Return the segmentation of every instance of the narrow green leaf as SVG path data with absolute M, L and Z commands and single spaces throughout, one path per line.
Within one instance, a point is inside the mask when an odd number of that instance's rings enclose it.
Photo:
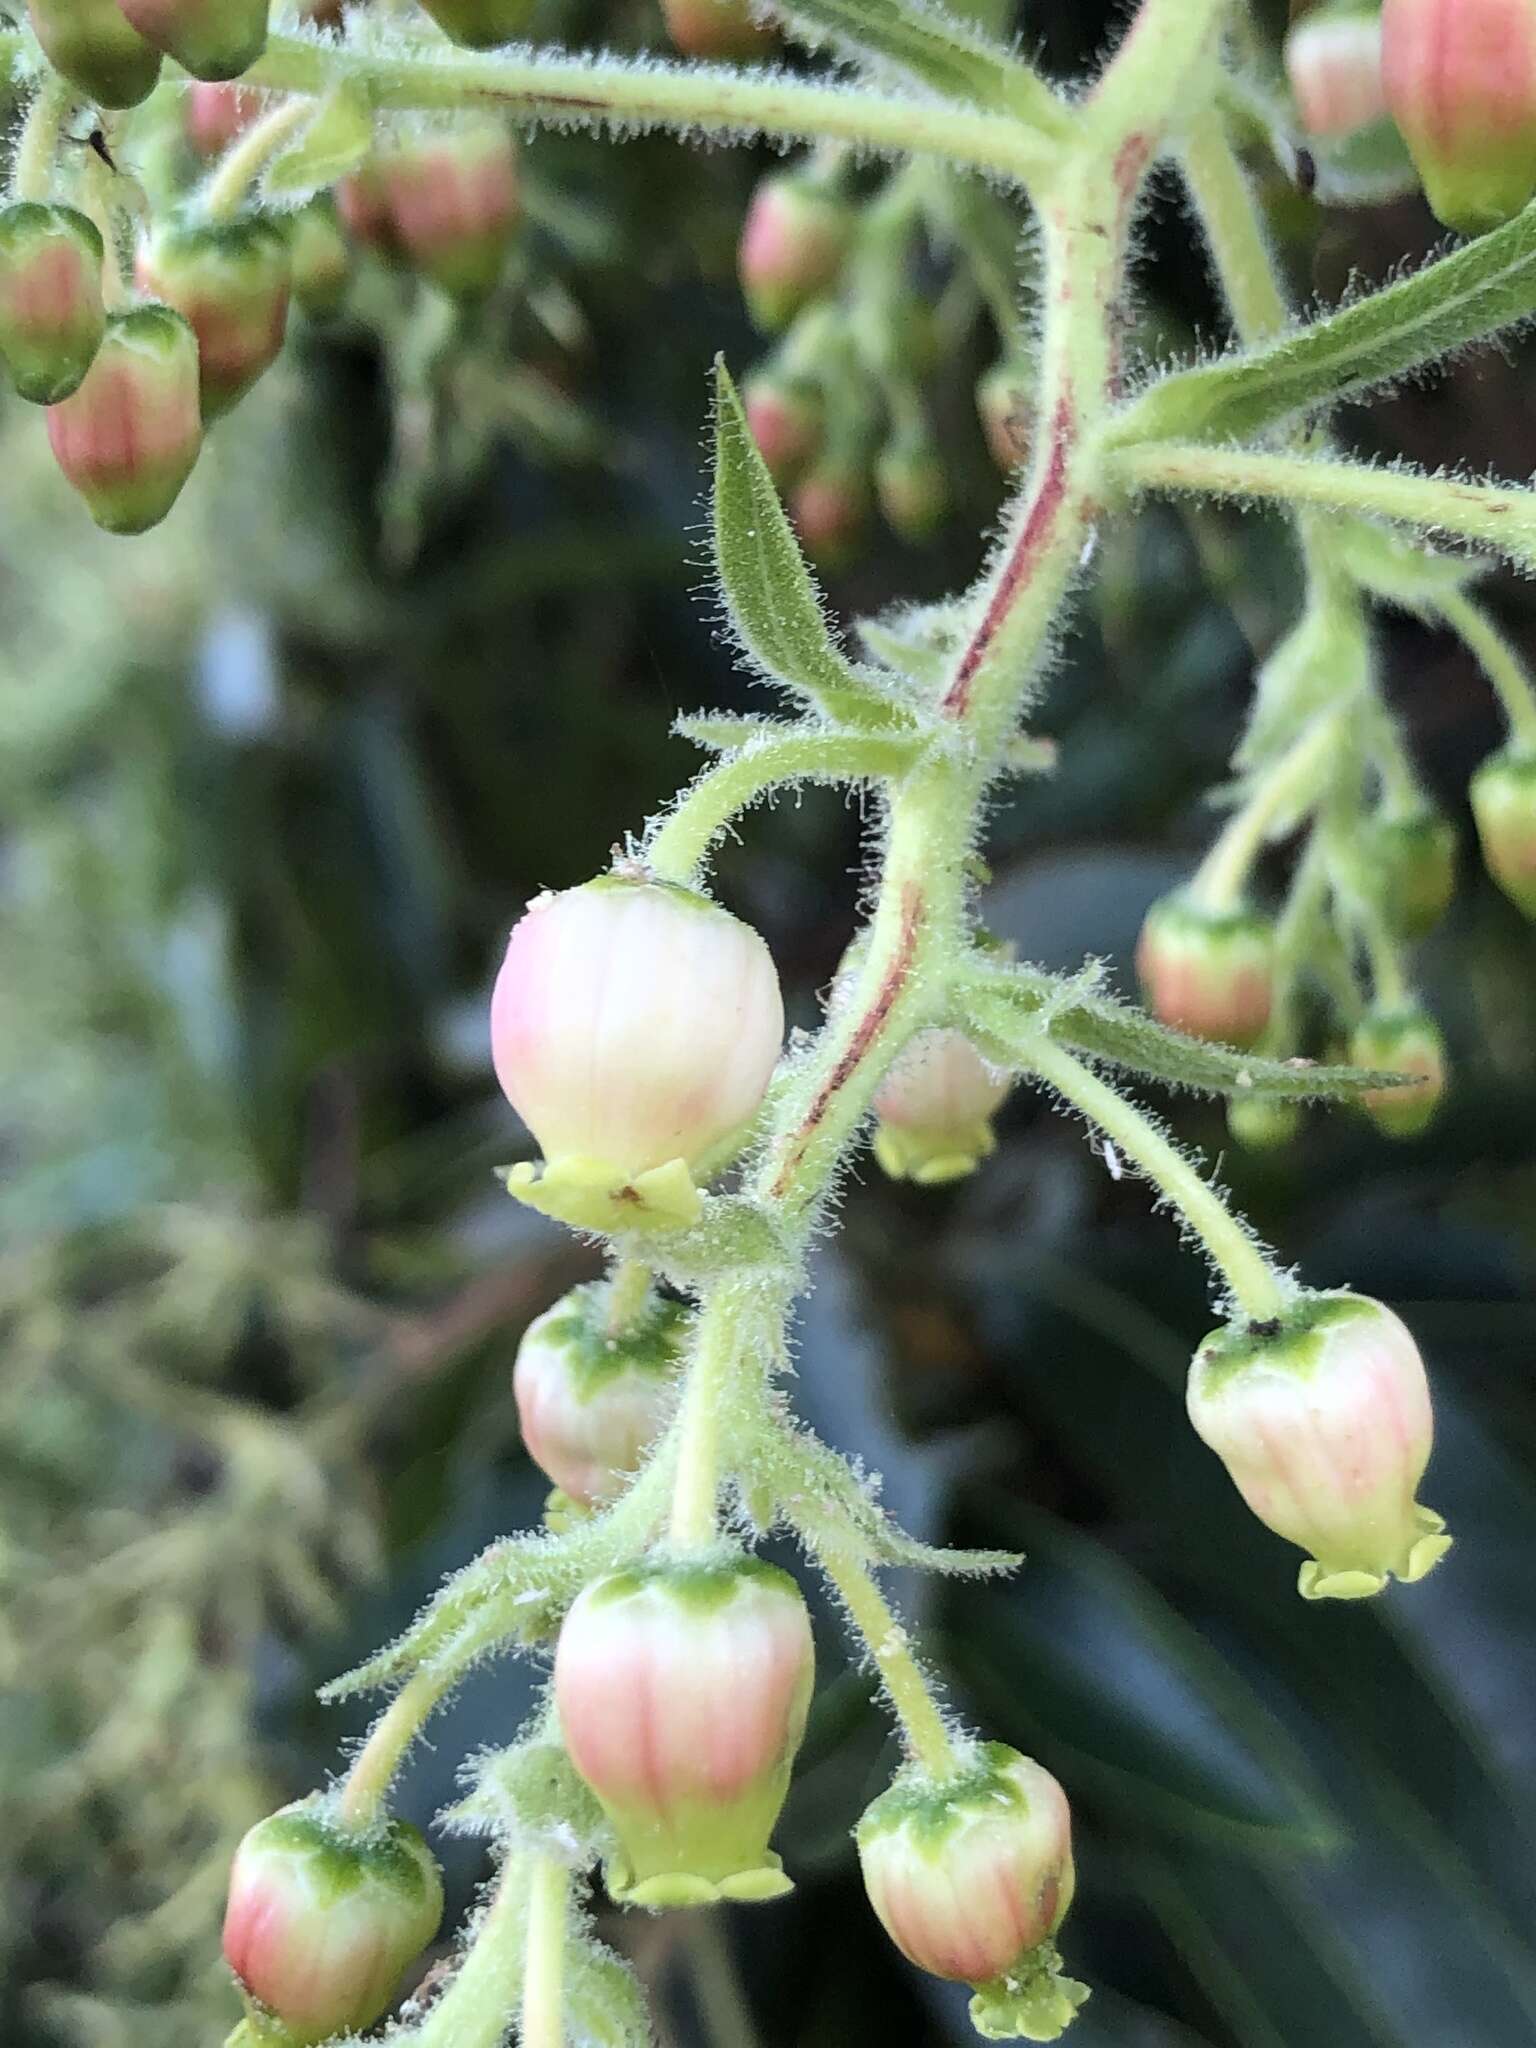
M 271 160 L 261 184 L 265 196 L 288 203 L 302 201 L 325 189 L 355 170 L 364 160 L 373 142 L 373 123 L 368 101 L 359 87 L 342 82 L 323 97 L 295 143 Z
M 1366 1069 L 1269 1058 L 1182 1036 L 1113 997 L 1094 993 L 1064 1000 L 1058 979 L 1028 969 L 1017 969 L 978 990 L 975 1021 L 1018 1049 L 1019 1020 L 1049 1014 L 1050 1035 L 1064 1045 L 1172 1086 L 1228 1096 L 1257 1095 L 1289 1100 L 1352 1099 L 1369 1090 L 1392 1086 L 1401 1077 Z
M 1034 71 L 972 25 L 923 0 L 809 0 L 783 0 L 778 10 L 793 30 L 815 47 L 827 42 L 874 72 L 888 71 L 925 85 L 948 98 L 982 109 L 1013 112 L 1053 136 L 1067 133 L 1068 111 Z
M 757 744 L 780 740 L 795 731 L 792 725 L 782 721 L 708 714 L 680 715 L 674 722 L 672 729 L 675 734 L 702 748 L 721 753 L 738 751 Z
M 834 646 L 814 582 L 749 427 L 740 398 L 723 360 L 717 360 L 713 513 L 715 555 L 731 625 L 743 652 L 768 680 L 790 690 L 825 715 L 856 727 L 909 723 L 907 711 L 873 673 L 856 667 Z
M 1265 347 L 1162 378 L 1131 405 L 1114 430 L 1114 443 L 1170 438 L 1235 439 L 1393 380 L 1530 317 L 1536 310 L 1536 211 L 1533 205 L 1504 226 L 1451 252 L 1413 274 Z

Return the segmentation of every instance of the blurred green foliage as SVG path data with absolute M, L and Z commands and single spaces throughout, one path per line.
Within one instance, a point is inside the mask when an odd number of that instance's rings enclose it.
M 697 562 L 706 365 L 718 347 L 744 367 L 755 352 L 729 273 L 750 159 L 545 138 L 532 151 L 542 304 L 438 348 L 428 313 L 403 305 L 370 331 L 308 332 L 218 437 L 171 521 L 130 546 L 94 534 L 51 467 L 35 415 L 11 401 L 0 415 L 0 1218 L 0 1969 L 0 2036 L 22 2048 L 186 2048 L 219 2040 L 234 2014 L 216 1943 L 227 1850 L 253 1817 L 323 1777 L 367 1710 L 320 1710 L 312 1687 L 402 1624 L 442 1571 L 538 1509 L 542 1488 L 516 1445 L 508 1372 L 520 1328 L 589 1262 L 503 1198 L 488 1173 L 518 1142 L 489 1074 L 483 1004 L 501 936 L 532 890 L 582 879 L 691 768 L 672 716 L 752 701 L 713 640 Z M 1536 2033 L 1535 1755 L 1536 938 L 1466 861 L 1456 910 L 1424 961 L 1457 1076 L 1435 1129 L 1394 1148 L 1345 1111 L 1314 1116 L 1290 1152 L 1224 1158 L 1235 1197 L 1313 1280 L 1387 1296 L 1420 1333 L 1438 1388 L 1442 1439 L 1427 1491 L 1459 1537 L 1444 1571 L 1363 1611 L 1303 1608 L 1289 1555 L 1251 1521 L 1180 1411 L 1182 1366 L 1208 1322 L 1202 1269 L 1069 1125 L 1021 1099 L 983 1176 L 946 1194 L 856 1185 L 804 1316 L 798 1394 L 818 1429 L 883 1472 L 888 1502 L 918 1535 L 1024 1548 L 1016 1582 L 906 1589 L 934 1634 L 956 1701 L 1062 1776 L 1080 1813 L 1082 1883 L 1066 1954 L 1099 1988 L 1074 2037 L 1086 2048 L 1522 2048 Z M 1140 912 L 1200 847 L 1253 664 L 1295 602 L 1288 542 L 1273 522 L 1154 509 L 1113 534 L 1043 710 L 1060 772 L 1022 785 L 993 821 L 993 926 L 1045 966 L 1128 957 Z M 847 1831 L 893 1760 L 883 1722 L 823 1612 L 824 1682 L 782 1845 L 801 1887 L 786 1906 L 710 1924 L 628 1922 L 614 1932 L 659 1989 L 670 2040 L 736 2048 L 968 2041 L 963 1999 L 905 1970 L 863 1906 Z M 722 891 L 769 936 L 803 1022 L 851 930 L 858 820 L 819 793 L 752 820 L 719 862 Z M 1536 470 L 1529 355 L 1485 354 L 1345 425 L 1365 449 Z M 1427 779 L 1465 827 L 1465 778 L 1499 734 L 1483 687 L 1449 646 L 1398 620 L 1381 632 Z M 833 585 L 840 608 L 936 596 L 972 574 L 999 492 L 966 407 L 984 341 L 951 392 L 959 508 L 928 550 L 882 542 Z M 1341 215 L 1274 193 L 1296 278 L 1325 297 L 1429 244 L 1421 207 Z M 421 1821 L 450 1793 L 455 1758 L 516 1726 L 531 1679 L 497 1668 L 468 1686 L 404 1785 Z M 1169 188 L 1147 232 L 1145 279 L 1172 329 L 1215 330 L 1197 249 Z M 1098 8 L 1035 0 L 1024 27 L 1068 71 L 1105 35 Z M 1532 643 L 1529 591 L 1497 585 L 1500 614 Z M 1176 1103 L 1180 1129 L 1220 1152 L 1217 1114 Z M 464 1843 L 449 1861 L 461 1907 L 480 1869 Z

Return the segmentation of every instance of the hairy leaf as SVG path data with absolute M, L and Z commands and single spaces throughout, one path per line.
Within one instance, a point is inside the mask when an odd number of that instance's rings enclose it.
M 263 194 L 270 199 L 297 204 L 337 182 L 361 165 L 373 142 L 373 120 L 367 99 L 361 88 L 344 82 L 326 94 L 294 144 L 277 155 L 268 166 L 262 181 Z

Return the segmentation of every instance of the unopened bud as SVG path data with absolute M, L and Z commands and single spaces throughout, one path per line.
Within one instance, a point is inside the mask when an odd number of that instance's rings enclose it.
M 226 412 L 248 391 L 279 353 L 285 333 L 290 289 L 290 253 L 286 230 L 266 217 L 250 216 L 237 220 L 168 222 L 158 227 L 139 255 L 138 274 L 141 287 L 181 313 L 192 327 L 198 341 L 202 417 L 209 422 Z
M 1228 1127 L 1233 1137 L 1247 1149 L 1259 1151 L 1280 1149 L 1289 1144 L 1297 1134 L 1302 1124 L 1302 1111 L 1299 1103 L 1270 1095 L 1247 1094 L 1234 1096 L 1228 1103 L 1227 1114 Z
M 1366 1091 L 1360 1104 L 1377 1128 L 1394 1137 L 1413 1137 L 1422 1133 L 1432 1119 L 1445 1088 L 1445 1051 L 1443 1038 L 1432 1017 L 1419 1004 L 1410 1002 L 1371 1011 L 1356 1025 L 1350 1041 L 1350 1060 L 1360 1067 L 1415 1076 L 1412 1081 L 1398 1086 Z
M 1342 0 L 1342 4 L 1326 5 L 1307 13 L 1291 28 L 1285 43 L 1285 65 L 1303 128 L 1314 137 L 1325 138 L 1348 136 L 1385 117 L 1387 106 L 1382 70 L 1382 31 L 1378 11 L 1355 0 Z
M 646 1564 L 613 1574 L 585 1588 L 565 1619 L 555 1657 L 555 1697 L 563 1738 L 575 1768 L 597 1796 L 617 1833 L 620 1850 L 605 1874 L 610 1892 L 618 1900 L 649 1907 L 696 1905 L 717 1899 L 764 1900 L 792 1888 L 768 1842 L 784 1801 L 812 1692 L 814 1655 L 806 1603 L 789 1575 L 758 1560 L 735 1556 L 716 1562 Z
M 544 1151 L 542 1177 L 529 1165 L 512 1169 L 507 1186 L 517 1197 L 586 1229 L 662 1228 L 695 1219 L 700 1207 L 690 1168 L 754 1117 L 779 1054 L 783 1028 L 782 1000 L 772 959 L 759 934 L 705 898 L 674 885 L 611 876 L 535 901 L 513 931 L 492 1001 L 492 1047 L 499 1082 Z
M 1511 744 L 1485 760 L 1473 777 L 1469 792 L 1484 862 L 1493 880 L 1527 917 L 1536 918 L 1536 753 Z
M 444 1896 L 437 1865 L 418 1830 L 399 1819 L 364 1837 L 344 1833 L 317 1798 L 286 1807 L 246 1833 L 233 1862 L 223 1936 L 223 1953 L 247 1992 L 282 2025 L 285 2048 L 296 2048 L 368 2029 L 389 2007 L 404 1970 L 437 1934 Z
M 394 244 L 406 259 L 451 295 L 463 298 L 483 297 L 499 281 L 521 209 L 516 143 L 500 124 L 481 124 L 380 153 L 375 173 Z
M 1268 1021 L 1274 995 L 1273 928 L 1269 921 L 1251 910 L 1214 911 L 1182 892 L 1163 898 L 1148 911 L 1137 947 L 1136 965 L 1149 1009 L 1165 1025 L 1197 1037 L 1248 1049 L 1257 1041 Z
M 1536 0 L 1386 0 L 1382 11 L 1383 71 L 1388 104 L 1417 167 L 1431 207 L 1446 225 L 1475 234 L 1513 217 L 1536 193 Z
M 27 0 L 28 15 L 37 38 L 53 67 L 95 104 L 113 110 L 137 105 L 155 88 L 161 65 L 161 53 L 135 31 L 115 0 Z
M 948 480 L 941 455 L 931 436 L 925 432 L 894 435 L 882 450 L 876 463 L 875 482 L 877 499 L 886 524 L 901 538 L 917 544 L 929 539 L 944 517 L 949 505 Z
M 800 473 L 821 449 L 824 427 L 824 405 L 816 386 L 767 370 L 748 377 L 741 393 L 749 429 L 771 475 L 782 484 Z
M 996 465 L 1006 475 L 1028 461 L 1032 442 L 1034 421 L 1033 376 L 1025 367 L 1004 362 L 992 366 L 977 382 L 975 396 L 977 412 L 989 450 Z
M 1363 1296 L 1340 1292 L 1304 1297 L 1276 1324 L 1225 1327 L 1205 1339 L 1193 1360 L 1186 1398 L 1196 1433 L 1220 1456 L 1250 1509 L 1274 1532 L 1311 1554 L 1300 1570 L 1299 1589 L 1306 1598 L 1357 1598 L 1376 1593 L 1393 1577 L 1409 1582 L 1423 1577 L 1451 1545 L 1441 1518 L 1414 1499 L 1429 1458 L 1434 1428 L 1423 1361 L 1409 1331 L 1387 1307 Z
M 771 23 L 755 19 L 745 0 L 661 0 L 663 16 L 671 42 L 681 54 L 703 59 L 739 61 L 761 56 L 773 47 L 777 36 Z
M 1369 834 L 1370 862 L 1380 878 L 1384 908 L 1395 929 L 1408 940 L 1421 939 L 1438 924 L 1453 898 L 1458 834 L 1451 820 L 1425 802 L 1408 810 L 1382 815 L 1374 821 Z
M 754 194 L 743 228 L 738 257 L 739 276 L 751 313 L 759 325 L 773 331 L 785 325 L 801 308 L 830 289 L 839 275 L 852 235 L 854 218 L 851 206 L 821 180 L 797 171 L 765 176 Z
M 98 230 L 85 215 L 62 205 L 19 202 L 0 210 L 0 356 L 20 396 L 33 403 L 51 405 L 78 389 L 97 351 L 107 324 L 102 294 L 103 244 Z
M 1053 1939 L 1067 1912 L 1074 1888 L 1070 1811 L 1061 1786 L 1040 1764 L 1001 1744 L 987 1744 L 964 1774 L 939 1782 L 911 1773 L 869 1806 L 855 1833 L 867 1893 L 885 1931 L 910 1962 L 936 1976 L 977 1986 L 972 2022 L 987 2038 L 1055 2039 L 1071 2022 L 1087 1991 L 1060 1974 Z
M 789 511 L 808 552 L 819 561 L 837 566 L 852 556 L 867 527 L 869 512 L 869 487 L 866 473 L 855 462 L 829 451 L 823 454 L 800 479 L 789 495 Z
M 529 1454 L 569 1500 L 588 1508 L 616 1497 L 637 1468 L 674 1403 L 686 1309 L 655 1295 L 616 1331 L 609 1329 L 611 1298 L 608 1286 L 593 1284 L 577 1288 L 530 1325 L 518 1348 L 513 1381 L 523 1439 Z
M 424 9 L 453 42 L 470 49 L 489 50 L 525 36 L 536 9 L 537 0 L 423 0 Z
M 266 47 L 268 0 L 116 0 L 126 18 L 145 39 L 197 79 L 223 82 L 240 76 L 256 62 Z
M 197 342 L 186 320 L 166 306 L 143 306 L 108 315 L 102 342 L 78 390 L 47 410 L 49 440 L 61 471 L 83 498 L 97 523 L 116 534 L 136 534 L 156 524 L 167 514 L 196 462 L 201 442 Z
M 194 81 L 186 90 L 183 100 L 184 131 L 189 145 L 200 157 L 211 158 L 222 154 L 238 136 L 259 117 L 262 103 L 260 94 L 227 82 Z
M 291 290 L 294 301 L 312 318 L 321 321 L 337 313 L 345 298 L 352 271 L 352 254 L 329 195 L 319 195 L 294 215 L 290 229 Z
M 988 1067 L 969 1040 L 959 1031 L 946 1027 L 923 1032 L 897 1056 L 876 1092 L 873 1105 L 879 1119 L 874 1141 L 875 1158 L 890 1177 L 934 1185 L 965 1176 L 996 1149 L 990 1119 L 1009 1091 L 1010 1080 Z
M 398 256 L 400 252 L 392 214 L 376 163 L 369 162 L 339 182 L 334 189 L 334 197 L 342 225 L 353 240 L 385 256 Z

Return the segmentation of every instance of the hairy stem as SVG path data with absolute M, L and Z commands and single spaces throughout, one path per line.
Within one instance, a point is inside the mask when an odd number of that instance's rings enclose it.
M 348 1774 L 339 1802 L 338 1819 L 346 1830 L 365 1834 L 378 1824 L 393 1781 L 406 1752 L 447 1688 L 447 1679 L 435 1671 L 423 1669 L 410 1678 L 375 1725 Z
M 526 1858 L 510 1854 L 504 1862 L 493 1895 L 475 1929 L 473 1941 L 449 1986 L 412 2033 L 413 2048 L 500 2048 L 517 2005 L 524 1961 L 522 1946 L 516 1938 L 525 1903 L 528 1872 Z
M 906 1629 L 891 1608 L 866 1565 L 853 1551 L 820 1541 L 815 1546 L 816 1559 L 835 1588 L 880 1675 L 911 1754 L 931 1777 L 940 1780 L 954 1775 L 959 1767 L 954 1741 L 912 1650 Z
M 653 1277 L 651 1267 L 643 1260 L 624 1258 L 616 1261 L 609 1276 L 606 1299 L 605 1330 L 610 1338 L 617 1339 L 625 1333 L 643 1311 L 649 1299 Z
M 251 190 L 274 154 L 300 128 L 313 118 L 314 108 L 307 98 L 290 99 L 266 113 L 226 153 L 203 189 L 202 207 L 209 220 L 228 220 L 249 201 Z
M 557 1857 L 541 1854 L 530 1858 L 525 1954 L 518 2048 L 565 2048 L 564 1986 L 568 1907 L 571 1881 L 569 1866 Z
M 1536 750 L 1536 687 L 1521 655 L 1478 603 L 1460 592 L 1438 592 L 1434 603 L 1441 617 L 1473 654 L 1500 701 L 1514 739 L 1528 749 Z
M 12 175 L 12 190 L 17 201 L 44 202 L 50 195 L 61 131 L 78 101 L 77 91 L 57 73 L 48 72 L 29 106 L 16 147 Z
M 1290 748 L 1260 778 L 1251 795 L 1231 817 L 1198 868 L 1189 886 L 1189 895 L 1214 912 L 1226 912 L 1236 907 L 1245 893 L 1251 868 L 1280 821 L 1297 819 L 1311 793 L 1322 791 L 1329 754 L 1338 742 L 1340 710 L 1332 710 L 1314 718 Z

